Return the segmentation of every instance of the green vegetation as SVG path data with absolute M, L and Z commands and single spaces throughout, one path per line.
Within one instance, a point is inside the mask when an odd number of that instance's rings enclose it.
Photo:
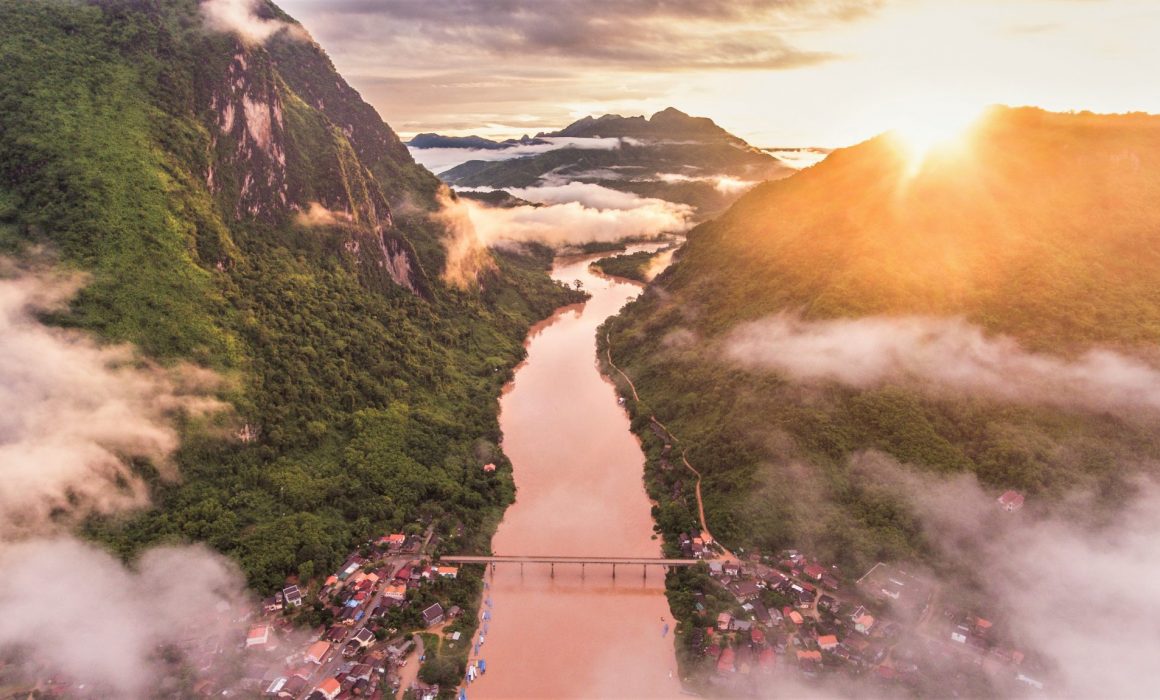
M 1067 408 L 1005 402 L 976 395 L 926 392 L 912 382 L 895 382 L 860 390 L 832 383 L 798 384 L 773 371 L 745 371 L 723 358 L 725 336 L 739 323 L 787 311 L 811 320 L 883 315 L 960 316 L 990 332 L 1010 335 L 1028 349 L 1069 358 L 1096 345 L 1137 353 L 1160 341 L 1160 249 L 1155 232 L 1160 231 L 1160 119 L 1142 116 L 1052 115 L 1034 110 L 998 110 L 976 131 L 969 149 L 938 158 L 917 172 L 886 136 L 834 154 L 826 162 L 788 179 L 759 186 L 721 217 L 692 231 L 680 260 L 620 316 L 609 321 L 613 358 L 635 381 L 642 403 L 630 407 L 650 461 L 647 476 L 666 541 L 694 521 L 693 476 L 678 461 L 681 449 L 702 473 L 705 513 L 714 535 L 733 550 L 772 552 L 794 546 L 856 575 L 874 560 L 918 560 L 937 567 L 941 563 L 905 492 L 890 474 L 854 457 L 869 451 L 887 454 L 908 470 L 943 475 L 970 472 L 990 490 L 1019 489 L 1042 507 L 1075 488 L 1096 494 L 1095 507 L 1115 503 L 1132 490 L 1130 467 L 1160 457 L 1160 445 L 1150 421 Z M 655 413 L 681 440 L 667 460 L 646 418 Z
M 624 278 L 644 283 L 648 282 L 646 273 L 650 263 L 659 252 L 653 251 L 640 251 L 634 253 L 603 258 L 592 263 L 591 267 L 603 274 L 611 276 Z
M 247 49 L 243 80 L 252 98 L 283 105 L 284 123 L 265 146 L 239 121 L 225 131 L 221 107 L 233 83 L 226 75 L 241 48 L 230 37 L 204 33 L 195 0 L 161 3 L 0 0 L 0 195 L 0 244 L 17 254 L 45 244 L 67 266 L 90 272 L 92 280 L 58 322 L 89 330 L 110 341 L 135 343 L 145 355 L 164 362 L 191 361 L 230 378 L 223 395 L 236 409 L 212 422 L 183 424 L 178 483 L 161 482 L 154 464 L 135 465 L 150 482 L 156 507 L 123 519 L 92 519 L 84 531 L 126 555 L 159 542 L 201 540 L 238 560 L 254 587 L 268 591 L 295 574 L 307 578 L 327 572 L 356 544 L 390 529 L 412 531 L 434 521 L 450 546 L 485 547 L 498 515 L 514 495 L 509 470 L 485 477 L 479 466 L 488 461 L 507 464 L 500 451 L 495 397 L 522 355 L 526 328 L 558 306 L 583 297 L 548 280 L 551 251 L 497 255 L 498 270 L 473 294 L 446 287 L 435 278 L 443 263 L 442 230 L 429 218 L 438 182 L 411 159 L 396 137 L 338 76 L 317 46 L 285 40 Z M 351 219 L 307 227 L 294 216 L 315 200 Z M 416 293 L 391 281 L 387 253 L 409 272 Z M 258 438 L 245 443 L 232 435 L 247 424 Z M 281 144 L 286 167 L 266 153 Z

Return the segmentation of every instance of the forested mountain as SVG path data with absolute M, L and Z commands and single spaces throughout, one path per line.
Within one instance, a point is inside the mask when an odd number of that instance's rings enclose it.
M 690 116 L 671 107 L 649 117 L 610 115 L 586 117 L 558 131 L 539 134 L 527 144 L 554 145 L 551 150 L 504 160 L 471 160 L 439 174 L 444 181 L 462 187 L 524 188 L 557 181 L 596 183 L 605 187 L 694 206 L 705 216 L 723 209 L 756 182 L 787 176 L 794 171 L 778 159 L 731 134 L 707 118 Z
M 411 138 L 406 144 L 411 147 L 420 149 L 433 148 L 450 148 L 496 150 L 501 150 L 521 145 L 543 145 L 549 142 L 531 138 L 526 135 L 520 139 L 508 139 L 501 141 L 497 141 L 477 136 L 467 136 L 463 137 L 449 136 L 432 133 L 420 133 Z
M 757 186 L 720 217 L 693 229 L 674 266 L 609 325 L 613 358 L 634 380 L 642 401 L 636 424 L 647 444 L 656 442 L 643 417 L 653 413 L 677 434 L 703 476 L 706 514 L 714 535 L 736 549 L 799 547 L 854 574 L 876 560 L 934 561 L 936 553 L 906 490 L 861 465 L 860 455 L 884 453 L 912 474 L 973 474 L 993 495 L 1014 488 L 1042 506 L 1074 491 L 1094 495 L 1094 511 L 1133 492 L 1132 473 L 1154 469 L 1160 456 L 1155 386 L 1160 314 L 1160 117 L 1141 115 L 1054 114 L 1032 109 L 993 108 L 963 139 L 920 158 L 893 134 L 834 152 L 827 160 L 790 178 Z M 695 522 L 687 471 L 659 469 L 653 461 L 649 474 L 667 535 Z
M 125 518 L 91 518 L 86 532 L 125 553 L 162 541 L 204 541 L 238 560 L 256 587 L 275 587 L 288 575 L 322 573 L 355 543 L 389 528 L 419 528 L 434 517 L 448 533 L 462 523 L 468 536 L 487 540 L 492 517 L 513 497 L 510 477 L 483 480 L 480 463 L 499 459 L 495 396 L 522 353 L 522 340 L 530 324 L 577 295 L 548 280 L 549 252 L 498 255 L 476 289 L 464 291 L 443 283 L 445 227 L 436 216 L 439 180 L 415 163 L 396 135 L 344 80 L 304 30 L 272 4 L 262 3 L 248 28 L 210 26 L 197 0 L 0 1 L 0 241 L 6 254 L 23 259 L 53 257 L 60 268 L 87 272 L 90 282 L 53 322 L 93 332 L 105 341 L 133 343 L 151 362 L 193 362 L 227 378 L 223 396 L 234 408 L 210 422 L 190 420 L 182 427 L 178 483 L 158 479 L 156 465 L 133 463 L 151 485 L 153 507 Z

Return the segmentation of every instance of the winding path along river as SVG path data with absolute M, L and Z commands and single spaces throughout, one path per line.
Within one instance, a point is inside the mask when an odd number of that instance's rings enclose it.
M 637 284 L 600 277 L 587 269 L 598 255 L 558 260 L 552 274 L 559 281 L 581 280 L 592 298 L 584 304 L 564 308 L 529 333 L 528 356 L 501 397 L 502 446 L 513 463 L 518 494 L 492 541 L 496 555 L 660 556 L 660 540 L 654 539 L 649 500 L 643 486 L 644 457 L 611 384 L 596 370 L 595 329 L 641 291 Z M 488 574 L 484 609 L 490 613 L 485 641 L 477 656 L 487 661 L 487 672 L 467 689 L 469 698 L 652 698 L 680 696 L 673 645 L 672 620 L 665 596 L 662 570 L 653 566 L 644 578 L 639 567 L 619 567 L 614 580 L 609 566 L 556 566 L 552 577 L 548 565 L 528 564 L 522 573 L 518 565 L 500 565 Z

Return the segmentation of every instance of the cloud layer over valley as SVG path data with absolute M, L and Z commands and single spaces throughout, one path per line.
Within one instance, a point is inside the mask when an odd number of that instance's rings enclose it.
M 461 164 L 473 160 L 494 162 L 537 155 L 548 152 L 568 148 L 584 150 L 614 150 L 621 147 L 622 143 L 632 139 L 607 138 L 539 137 L 539 140 L 548 142 L 540 144 L 522 144 L 500 149 L 440 148 L 417 148 L 409 147 L 409 151 L 417 162 L 437 174 Z
M 1 259 L 4 277 L 0 279 L 0 474 L 0 568 L 6 575 L 0 594 L 0 653 L 16 659 L 15 670 L 31 679 L 61 675 L 85 686 L 97 697 L 150 698 L 179 674 L 172 664 L 236 648 L 241 631 L 235 617 L 252 608 L 241 573 L 233 563 L 199 546 L 162 547 L 146 551 L 129 567 L 106 551 L 65 534 L 66 528 L 90 513 L 111 514 L 148 505 L 146 482 L 127 465 L 130 460 L 147 460 L 165 478 L 178 478 L 169 460 L 180 441 L 173 418 L 218 411 L 224 406 L 210 396 L 221 383 L 217 374 L 186 366 L 164 369 L 148 364 L 129 346 L 102 346 L 81 332 L 46 326 L 38 315 L 60 309 L 82 284 L 80 276 L 19 271 Z
M 961 319 L 924 317 L 875 317 L 811 322 L 783 314 L 739 326 L 727 340 L 727 356 L 747 367 L 774 369 L 800 381 L 833 381 L 860 389 L 896 381 L 915 383 L 936 392 L 954 392 L 983 395 L 1007 401 L 1045 404 L 1130 414 L 1140 409 L 1160 412 L 1160 371 L 1137 359 L 1107 350 L 1092 350 L 1073 360 L 1025 351 L 1010 337 L 986 335 L 980 328 Z
M 1160 534 L 1160 486 L 1145 478 L 1133 483 L 1133 493 L 1118 501 L 1115 517 L 1102 517 L 1089 492 L 1076 494 L 1051 512 L 1032 506 L 1013 514 L 1000 511 L 992 494 L 981 488 L 972 474 L 942 477 L 907 469 L 883 454 L 868 452 L 853 457 L 850 472 L 864 487 L 891 492 L 913 508 L 922 523 L 924 534 L 949 562 L 970 573 L 984 607 L 975 612 L 991 616 L 1000 633 L 1029 653 L 1041 654 L 1046 661 L 1026 664 L 1017 671 L 1045 684 L 1048 697 L 1153 697 L 1156 686 L 1141 670 L 1160 652 L 1160 601 L 1147 584 L 1160 570 L 1160 551 L 1153 545 Z M 941 605 L 953 604 L 962 592 L 962 580 L 942 580 Z M 932 622 L 929 632 L 954 649 L 948 630 Z M 1020 686 L 1010 668 L 1003 677 L 1010 690 Z
M 29 676 L 36 677 L 36 667 L 44 666 L 88 686 L 94 696 L 129 698 L 156 697 L 166 674 L 176 676 L 176 668 L 168 672 L 161 655 L 192 662 L 238 647 L 241 631 L 234 618 L 253 608 L 240 573 L 232 563 L 202 547 L 166 547 L 149 550 L 129 568 L 105 551 L 70 538 L 28 540 L 0 545 L 0 570 L 5 572 L 4 586 L 0 588 L 0 649 L 18 649 Z
M 628 238 L 651 238 L 666 233 L 685 232 L 691 225 L 694 211 L 691 207 L 658 199 L 646 198 L 593 184 L 572 182 L 568 184 L 509 190 L 514 196 L 538 204 L 508 207 L 492 207 L 465 198 L 444 200 L 444 210 L 439 216 L 453 234 L 444 241 L 449 253 L 445 278 L 462 286 L 475 278 L 480 270 L 480 250 L 507 243 L 535 242 L 557 247 L 596 241 L 608 242 Z
M 175 477 L 166 461 L 179 442 L 170 419 L 179 412 L 203 413 L 221 406 L 200 392 L 218 381 L 211 373 L 187 368 L 171 371 L 142 365 L 129 347 L 102 347 L 78 332 L 46 327 L 34 315 L 60 304 L 77 289 L 78 280 L 28 274 L 16 279 L 0 279 L 0 333 L 5 338 L 0 350 L 0 473 L 6 487 L 0 493 L 0 539 L 24 532 L 42 532 L 53 525 L 54 516 L 112 512 L 146 505 L 145 484 L 126 467 L 126 459 L 148 458 L 166 476 Z

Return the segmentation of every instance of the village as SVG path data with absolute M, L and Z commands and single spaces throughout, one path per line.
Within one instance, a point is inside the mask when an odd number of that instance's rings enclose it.
M 1044 689 L 1045 670 L 1010 643 L 1009 631 L 983 611 L 962 610 L 940 591 L 940 587 L 923 576 L 880 562 L 848 586 L 839 570 L 793 549 L 774 556 L 754 553 L 739 558 L 728 553 L 702 531 L 682 533 L 678 542 L 682 555 L 706 560 L 698 585 L 691 586 L 696 626 L 683 634 L 694 686 L 706 694 L 757 695 L 787 677 L 798 683 L 844 682 L 920 695 L 934 691 L 941 696 L 978 696 L 983 688 L 1001 688 L 1005 694 L 1033 694 Z M 1011 512 L 1023 506 L 1023 495 L 1008 491 L 998 498 L 999 510 Z
M 898 566 L 878 563 L 851 584 L 839 569 L 792 549 L 773 555 L 751 552 L 737 557 L 715 542 L 710 534 L 696 529 L 680 534 L 675 544 L 683 558 L 703 560 L 690 571 L 694 627 L 683 629 L 677 645 L 686 658 L 686 692 L 709 695 L 759 695 L 778 682 L 824 683 L 837 680 L 921 694 L 936 683 L 940 694 L 977 696 L 982 688 L 1001 687 L 1006 695 L 1044 691 L 1043 670 L 1012 645 L 1001 623 L 981 611 L 958 609 L 940 595 L 940 586 Z M 435 555 L 440 541 L 431 525 L 418 534 L 388 533 L 357 548 L 334 573 L 309 587 L 292 581 L 251 609 L 232 611 L 236 637 L 219 639 L 192 634 L 172 655 L 187 667 L 192 695 L 320 700 L 379 699 L 418 700 L 466 696 L 465 688 L 488 668 L 481 654 L 492 611 L 482 566 L 444 566 Z M 101 697 L 101 691 L 58 678 L 46 678 L 34 686 L 38 697 Z M 998 498 L 997 509 L 1010 513 L 1023 507 L 1023 496 L 1010 490 Z
M 427 553 L 436 547 L 437 538 L 430 527 L 423 536 L 388 533 L 353 555 L 311 595 L 292 584 L 263 601 L 261 617 L 249 627 L 244 648 L 257 658 L 275 657 L 277 662 L 241 681 L 241 689 L 275 698 L 299 700 L 335 700 L 394 697 L 421 700 L 453 696 L 461 681 L 459 658 L 466 658 L 471 644 L 483 644 L 482 635 L 474 636 L 477 628 L 478 581 L 461 581 L 458 567 L 437 565 Z M 324 624 L 304 640 L 295 612 L 305 608 L 321 614 Z M 422 664 L 438 656 L 447 658 L 438 682 L 426 683 L 419 679 Z M 485 660 L 472 665 L 472 674 L 486 670 Z M 297 640 L 289 645 L 279 640 Z
M 459 568 L 437 565 L 428 553 L 437 547 L 439 538 L 430 526 L 423 534 L 389 533 L 351 553 L 339 569 L 313 588 L 291 583 L 253 607 L 217 611 L 231 618 L 231 633 L 224 638 L 194 629 L 174 648 L 157 649 L 159 668 L 168 664 L 168 676 L 156 694 L 187 697 L 263 697 L 296 700 L 345 700 L 351 698 L 425 700 L 453 696 L 464 679 L 459 669 L 473 642 L 478 653 L 483 634 L 473 637 L 478 629 L 482 567 L 461 577 Z M 0 662 L 0 689 L 9 688 L 4 697 L 109 698 L 107 691 L 63 676 L 47 668 L 32 682 L 6 686 L 6 669 L 17 670 Z M 439 682 L 424 683 L 419 676 L 426 660 Z M 486 661 L 476 658 L 470 674 L 486 672 Z M 490 612 L 481 614 L 485 630 Z

